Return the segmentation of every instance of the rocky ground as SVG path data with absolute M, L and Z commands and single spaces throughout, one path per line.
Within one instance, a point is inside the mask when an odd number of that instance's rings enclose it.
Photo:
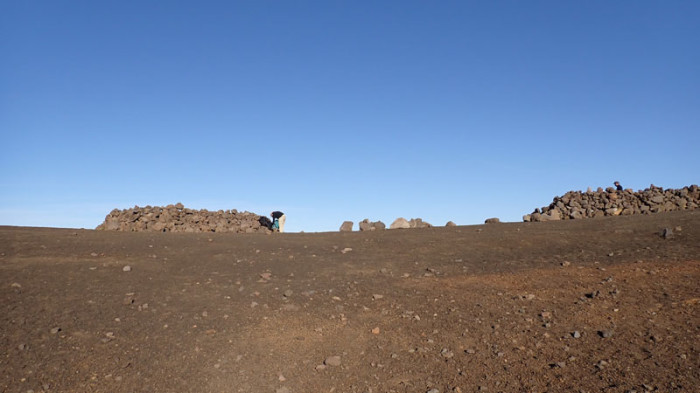
M 697 392 L 700 385 L 700 210 L 564 221 L 358 232 L 271 234 L 118 232 L 83 230 L 0 227 L 0 392 L 262 392 L 285 393 L 318 392 Z

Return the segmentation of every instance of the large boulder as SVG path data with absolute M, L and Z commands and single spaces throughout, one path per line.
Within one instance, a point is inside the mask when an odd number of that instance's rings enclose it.
M 390 229 L 407 229 L 411 228 L 411 226 L 409 222 L 404 218 L 403 217 L 399 217 L 390 225 Z
M 355 224 L 351 221 L 344 221 L 341 225 L 339 230 L 342 232 L 351 232 L 353 229 L 353 225 Z

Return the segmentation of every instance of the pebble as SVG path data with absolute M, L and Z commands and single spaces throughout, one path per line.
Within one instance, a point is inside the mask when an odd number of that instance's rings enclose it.
M 59 327 L 55 327 L 50 330 L 51 335 L 52 334 L 56 334 L 61 331 L 61 328 Z
M 125 266 L 124 266 L 122 270 L 125 272 L 130 272 L 132 270 L 131 266 L 127 265 Z
M 345 254 L 346 253 L 352 251 L 352 248 L 347 247 L 345 248 L 342 250 L 341 249 L 341 253 Z
M 327 357 L 324 361 L 324 365 L 331 366 L 340 366 L 341 364 L 341 357 L 336 355 L 337 356 L 331 356 Z
M 376 327 L 371 330 L 372 334 L 373 334 L 377 335 L 380 334 L 380 328 L 378 327 Z
M 291 297 L 293 295 L 293 291 L 290 289 L 288 289 L 284 291 L 283 296 L 286 297 Z
M 441 392 L 437 389 L 434 388 L 429 390 L 428 389 L 427 393 L 439 393 Z
M 581 337 L 581 333 L 579 331 L 575 331 L 572 333 L 572 337 L 575 338 L 579 338 Z
M 372 300 L 378 300 L 383 298 L 384 296 L 380 294 L 373 294 L 372 296 Z
M 611 330 L 602 330 L 597 333 L 603 338 L 608 338 L 612 337 L 613 333 L 613 331 Z

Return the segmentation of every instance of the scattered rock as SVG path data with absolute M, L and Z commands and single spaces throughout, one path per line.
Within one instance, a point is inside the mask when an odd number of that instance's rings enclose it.
M 598 331 L 599 336 L 603 338 L 609 338 L 613 336 L 613 332 L 614 331 L 608 329 L 604 330 Z
M 673 230 L 670 228 L 663 228 L 660 233 L 660 236 L 665 239 L 669 239 L 673 237 Z
M 401 217 L 399 218 L 398 218 L 390 225 L 390 229 L 407 229 L 412 228 L 407 220 Z
M 122 270 L 125 272 L 130 272 L 132 269 L 130 265 L 127 265 L 122 268 Z
M 336 367 L 341 365 L 341 357 L 336 355 L 337 356 L 330 356 L 325 359 L 323 364 L 327 366 L 332 366 Z
M 485 224 L 491 224 L 500 223 L 500 219 L 496 217 L 492 217 L 494 218 L 489 218 L 485 220 Z
M 353 229 L 353 225 L 355 224 L 351 221 L 344 221 L 341 225 L 339 230 L 341 231 L 339 232 L 351 232 Z

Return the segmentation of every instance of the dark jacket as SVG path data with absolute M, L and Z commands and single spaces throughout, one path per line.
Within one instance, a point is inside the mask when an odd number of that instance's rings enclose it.
M 275 211 L 271 213 L 272 218 L 275 219 L 279 219 L 282 215 L 283 217 L 284 213 L 280 211 Z

